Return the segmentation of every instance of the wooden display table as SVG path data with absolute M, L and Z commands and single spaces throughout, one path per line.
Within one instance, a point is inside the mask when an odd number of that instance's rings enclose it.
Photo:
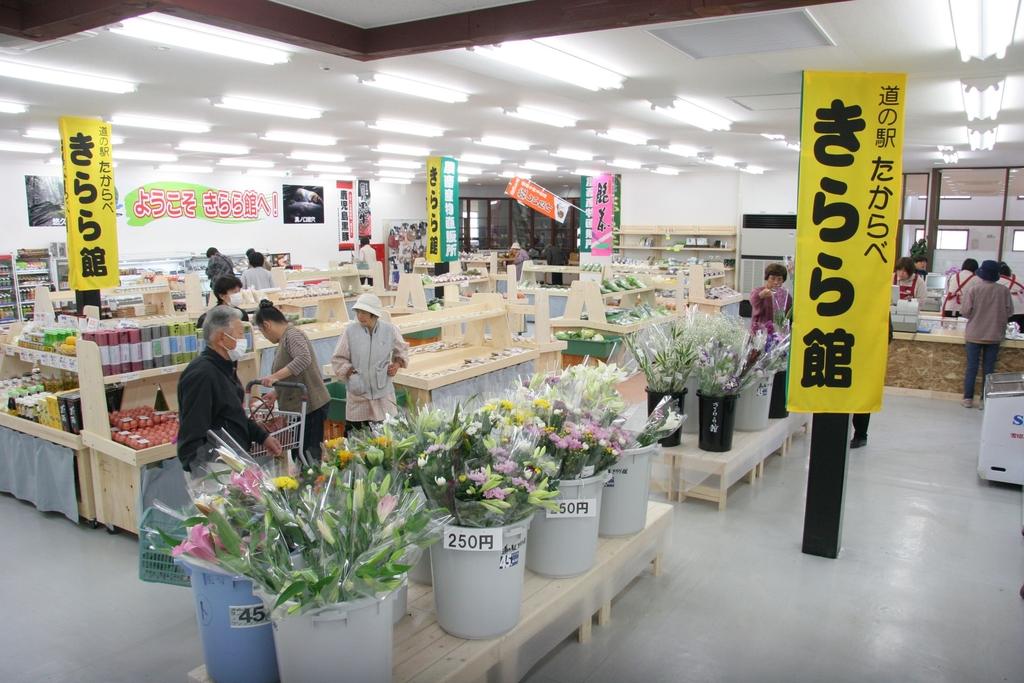
M 726 510 L 728 490 L 745 476 L 750 484 L 764 474 L 764 464 L 768 457 L 777 452 L 784 456 L 788 453 L 793 435 L 800 431 L 809 431 L 811 415 L 792 413 L 786 418 L 770 420 L 767 429 L 755 432 L 735 431 L 732 450 L 722 453 L 704 451 L 697 448 L 698 434 L 684 434 L 682 446 L 662 448 L 662 462 L 669 466 L 671 474 L 668 482 L 663 482 L 669 500 L 676 499 L 681 501 L 689 497 L 718 503 L 719 510 Z M 697 476 L 702 480 L 695 485 L 685 483 L 687 478 L 693 480 Z
M 431 587 L 413 583 L 409 585 L 409 612 L 394 628 L 393 683 L 444 683 L 521 680 L 540 659 L 575 632 L 581 644 L 590 642 L 595 615 L 599 626 L 611 624 L 611 602 L 637 577 L 649 568 L 654 576 L 660 576 L 662 555 L 670 542 L 673 505 L 649 502 L 646 529 L 631 537 L 600 539 L 594 568 L 581 576 L 565 579 L 549 579 L 526 571 L 520 622 L 512 631 L 495 639 L 473 641 L 460 639 L 443 631 L 436 621 Z M 203 665 L 188 674 L 189 683 L 213 683 Z
M 667 323 L 673 321 L 673 316 L 655 316 L 627 324 L 615 324 L 607 321 L 608 310 L 607 301 L 613 298 L 622 297 L 622 306 L 632 308 L 639 304 L 655 305 L 654 289 L 648 287 L 636 290 L 623 292 L 601 293 L 599 283 L 595 280 L 576 280 L 571 286 L 564 316 L 550 319 L 552 327 L 561 328 L 588 328 L 605 332 L 613 332 L 623 335 L 638 331 L 653 325 Z

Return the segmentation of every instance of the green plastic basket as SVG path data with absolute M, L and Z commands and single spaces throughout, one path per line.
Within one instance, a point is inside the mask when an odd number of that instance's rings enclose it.
M 621 338 L 617 336 L 609 336 L 605 335 L 604 341 L 582 340 L 567 340 L 567 348 L 564 353 L 569 355 L 584 356 L 590 356 L 596 358 L 607 359 L 617 345 L 621 345 Z
M 326 387 L 331 398 L 328 411 L 327 419 L 336 422 L 345 422 L 346 396 L 346 385 L 341 382 L 329 382 Z M 408 407 L 409 400 L 407 391 L 402 387 L 396 385 L 396 402 L 399 407 Z
M 423 340 L 439 338 L 442 331 L 440 327 L 416 332 L 407 333 L 403 334 L 404 339 Z
M 154 532 L 146 530 L 159 529 L 175 537 L 185 535 L 185 528 L 181 521 L 155 508 L 148 508 L 144 513 L 139 526 L 139 577 L 141 581 L 188 587 L 191 581 L 183 568 L 176 564 L 171 556 L 164 551 L 152 548 L 150 544 L 150 537 Z

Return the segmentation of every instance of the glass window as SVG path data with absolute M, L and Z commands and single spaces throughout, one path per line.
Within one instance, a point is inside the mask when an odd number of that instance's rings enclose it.
M 1024 251 L 1024 229 L 1018 229 L 1013 231 L 1012 246 L 1012 251 Z
M 510 204 L 511 200 L 501 199 L 496 200 L 490 200 L 490 231 L 489 240 L 487 246 L 480 248 L 495 249 L 507 249 L 510 245 L 511 241 L 509 237 L 509 222 Z
M 514 202 L 512 206 L 513 239 L 519 243 L 522 248 L 528 248 L 532 241 L 532 216 L 533 210 L 518 203 Z
M 903 216 L 904 220 L 924 220 L 926 217 L 928 201 L 928 184 L 929 178 L 928 174 L 904 174 L 904 193 Z
M 939 229 L 937 236 L 936 249 L 947 250 L 957 250 L 964 251 L 968 249 L 969 236 L 970 234 L 968 230 L 950 229 Z
M 466 214 L 469 242 L 471 248 L 481 248 L 481 241 L 486 232 L 487 219 L 489 206 L 488 200 L 478 200 L 474 199 L 467 202 L 469 208 Z
M 914 232 L 914 240 L 915 242 L 925 238 L 925 232 L 924 228 L 917 228 Z
M 1024 220 L 1024 169 L 1010 168 L 1010 180 L 1006 205 L 1006 216 L 1007 220 Z
M 1003 198 L 1006 182 L 1006 173 L 1004 167 L 990 169 L 947 169 L 941 171 L 941 177 L 939 211 L 939 220 L 973 221 L 984 220 L 1002 220 Z

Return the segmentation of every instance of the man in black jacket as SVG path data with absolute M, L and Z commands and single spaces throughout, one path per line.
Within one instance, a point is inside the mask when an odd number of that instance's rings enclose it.
M 247 416 L 243 407 L 244 391 L 236 372 L 237 361 L 246 354 L 247 346 L 239 311 L 231 306 L 219 305 L 208 311 L 202 330 L 206 344 L 204 352 L 191 361 L 182 374 L 178 384 L 178 400 L 180 419 L 177 453 L 184 470 L 191 472 L 193 467 L 213 459 L 207 444 L 207 431 L 223 429 L 241 446 L 248 447 L 253 443 L 263 444 L 272 455 L 279 456 L 282 451 L 281 444 Z

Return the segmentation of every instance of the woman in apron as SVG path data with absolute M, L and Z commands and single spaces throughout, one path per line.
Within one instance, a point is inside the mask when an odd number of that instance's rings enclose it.
M 892 285 L 899 285 L 899 298 L 903 301 L 910 301 L 914 299 L 921 301 L 925 295 L 925 286 L 924 279 L 917 274 L 912 260 L 908 257 L 903 257 L 896 261 Z
M 1024 332 L 1024 282 L 1017 279 L 1007 264 L 1004 262 L 999 264 L 999 271 L 1000 275 L 999 284 L 1008 287 L 1014 307 L 1013 314 L 1008 321 L 1016 323 L 1019 332 Z
M 972 258 L 968 258 L 963 263 L 960 271 L 948 278 L 942 306 L 942 317 L 959 317 L 964 295 L 969 288 L 977 283 L 975 272 L 978 267 L 978 262 Z

